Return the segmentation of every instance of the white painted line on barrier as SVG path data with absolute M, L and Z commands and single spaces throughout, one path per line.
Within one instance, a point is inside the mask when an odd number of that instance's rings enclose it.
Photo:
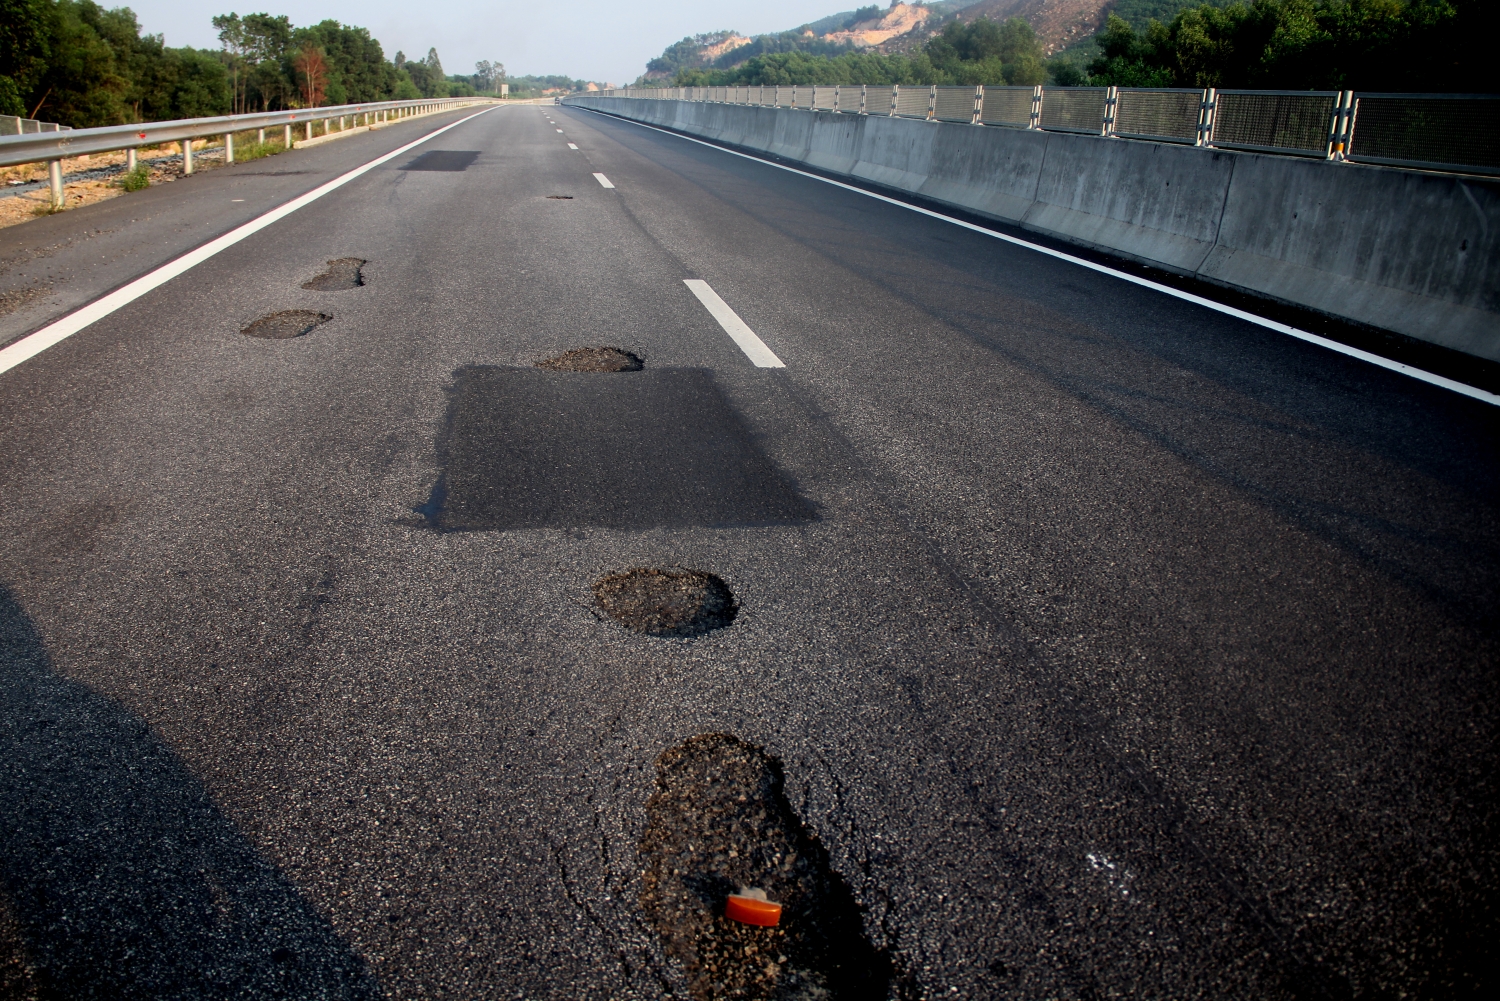
M 592 174 L 602 187 L 608 189 L 612 189 L 616 186 L 602 173 L 596 172 Z
M 743 321 L 705 281 L 697 279 L 684 279 L 684 284 L 688 287 L 755 366 L 763 368 L 785 368 L 783 362 Z
M 572 143 L 567 144 L 570 149 L 577 150 L 578 146 Z
M 0 375 L 137 299 L 213 256 L 362 175 L 372 169 L 457 126 L 495 109 L 491 107 L 445 126 L 362 165 L 216 238 L 0 350 Z
M 919 206 L 825 177 L 654 126 L 584 108 L 588 111 L 704 146 L 841 188 L 1073 264 L 1126 281 L 1295 338 L 1491 405 L 1500 406 L 1500 395 L 1302 330 L 1280 322 L 1179 289 L 996 231 Z

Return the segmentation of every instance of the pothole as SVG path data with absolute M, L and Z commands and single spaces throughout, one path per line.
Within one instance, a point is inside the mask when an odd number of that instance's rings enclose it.
M 573 200 L 574 196 L 568 195 L 550 195 L 545 198 L 552 200 Z
M 320 291 L 340 291 L 364 286 L 361 268 L 367 261 L 356 258 L 344 258 L 327 261 L 327 271 L 315 277 L 301 286 L 305 289 Z
M 573 349 L 551 358 L 536 362 L 535 367 L 558 371 L 597 373 L 608 373 L 643 370 L 643 359 L 632 353 L 616 347 L 591 347 Z
M 888 957 L 864 937 L 860 912 L 846 883 L 831 869 L 826 850 L 801 826 L 784 794 L 781 764 L 763 750 L 725 733 L 697 735 L 661 754 L 656 763 L 656 791 L 647 803 L 647 823 L 640 847 L 645 866 L 639 903 L 670 955 L 685 965 L 694 999 L 862 999 L 887 997 L 891 973 Z M 755 888 L 782 906 L 779 923 L 771 928 L 742 923 L 724 916 L 729 894 Z
M 738 611 L 732 592 L 722 579 L 713 574 L 678 568 L 634 568 L 599 579 L 592 587 L 599 607 L 613 620 L 633 631 L 656 637 L 691 637 L 730 625 Z
M 244 335 L 263 338 L 282 339 L 297 337 L 309 332 L 319 325 L 333 319 L 329 315 L 307 310 L 287 310 L 270 314 L 256 320 L 240 332 Z

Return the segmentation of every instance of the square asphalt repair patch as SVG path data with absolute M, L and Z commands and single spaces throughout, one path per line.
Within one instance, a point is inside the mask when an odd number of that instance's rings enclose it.
M 399 169 L 407 171 L 436 171 L 459 172 L 465 171 L 480 155 L 480 151 L 440 150 L 433 150 L 424 153 L 402 165 Z
M 445 471 L 424 513 L 441 530 L 491 530 L 588 527 L 630 529 L 799 523 L 814 520 L 816 512 L 758 448 L 706 369 L 667 369 L 601 374 L 474 366 L 457 371 L 445 439 L 439 446 Z

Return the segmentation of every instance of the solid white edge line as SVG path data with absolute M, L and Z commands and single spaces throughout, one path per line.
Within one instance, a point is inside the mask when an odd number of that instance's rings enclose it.
M 1182 290 L 999 232 L 919 206 L 914 205 L 852 185 L 665 129 L 580 106 L 583 110 L 648 129 L 839 187 L 1024 248 L 1132 283 L 1251 323 L 1491 405 L 1500 406 L 1500 395 L 1366 351 Z
M 0 350 L 0 375 L 114 312 L 197 265 L 376 167 L 453 128 L 499 107 L 495 106 L 445 126 L 356 168 L 216 238 L 24 337 Z
M 594 172 L 593 175 L 600 185 L 607 189 L 612 189 L 616 186 L 602 173 Z
M 743 321 L 712 288 L 706 281 L 699 279 L 683 279 L 684 283 L 755 366 L 762 368 L 785 368 L 783 362 Z

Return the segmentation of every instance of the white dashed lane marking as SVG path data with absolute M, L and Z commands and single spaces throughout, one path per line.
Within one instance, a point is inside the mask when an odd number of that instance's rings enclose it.
M 572 143 L 567 144 L 570 149 L 577 150 L 578 146 Z
M 596 172 L 592 174 L 602 187 L 609 189 L 615 188 L 615 185 L 602 173 Z
M 685 279 L 684 282 L 725 331 L 756 366 L 764 368 L 785 368 L 783 362 L 744 322 L 705 281 L 696 279 Z

